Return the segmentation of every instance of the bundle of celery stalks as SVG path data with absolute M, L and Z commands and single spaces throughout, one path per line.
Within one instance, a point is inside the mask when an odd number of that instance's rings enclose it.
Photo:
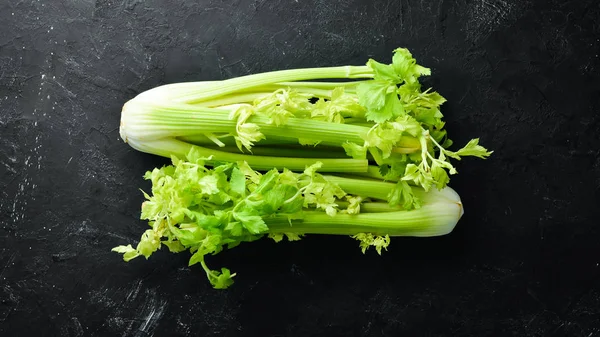
M 226 268 L 212 270 L 207 266 L 205 257 L 266 236 L 278 242 L 284 240 L 295 241 L 308 234 L 345 235 L 356 239 L 364 253 L 371 245 L 379 254 L 390 245 L 390 237 L 399 236 L 431 237 L 451 233 L 464 212 L 459 195 L 448 186 L 450 176 L 458 172 L 450 160 L 468 156 L 486 158 L 491 154 L 474 139 L 459 149 L 451 151 L 452 141 L 448 138 L 440 108 L 446 99 L 430 88 L 423 90 L 418 78 L 430 75 L 430 69 L 419 65 L 407 49 L 395 49 L 390 65 L 370 59 L 364 66 L 343 66 L 285 70 L 254 74 L 225 80 L 168 84 L 141 93 L 123 105 L 120 130 L 121 138 L 136 150 L 169 158 L 173 164 L 146 172 L 144 178 L 151 181 L 152 187 L 141 207 L 141 218 L 149 223 L 136 247 L 130 245 L 113 248 L 127 261 L 139 256 L 149 257 L 164 245 L 173 253 L 190 251 L 189 265 L 200 264 L 214 288 L 223 289 L 231 285 L 235 274 Z

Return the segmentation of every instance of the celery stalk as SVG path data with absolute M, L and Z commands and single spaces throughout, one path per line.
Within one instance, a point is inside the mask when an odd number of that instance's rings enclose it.
M 375 213 L 362 213 L 354 215 L 346 214 L 338 214 L 333 218 L 321 212 L 312 211 L 304 213 L 303 219 L 290 222 L 285 216 L 278 216 L 264 219 L 271 231 L 278 232 L 306 234 L 351 235 L 362 233 L 371 233 L 375 235 L 429 237 L 446 235 L 453 230 L 464 212 L 461 202 L 441 202 L 428 204 L 416 210 Z
M 278 157 L 262 156 L 248 154 L 232 153 L 210 149 L 191 144 L 172 138 L 165 138 L 154 141 L 137 142 L 136 140 L 130 140 L 130 145 L 134 148 L 141 152 L 149 153 L 165 157 L 169 157 L 174 156 L 184 158 L 192 149 L 206 158 L 212 158 L 206 162 L 213 164 L 217 164 L 221 162 L 234 162 L 245 161 L 253 168 L 260 171 L 266 171 L 274 168 L 281 169 L 286 168 L 293 171 L 302 171 L 302 170 L 318 161 L 323 163 L 322 172 L 366 172 L 368 165 L 368 160 L 350 159 L 310 158 Z

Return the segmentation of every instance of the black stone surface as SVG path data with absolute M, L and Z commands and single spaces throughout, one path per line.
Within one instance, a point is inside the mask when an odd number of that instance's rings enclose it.
M 363 1 L 204 1 L 2 0 L 0 10 L 0 336 L 600 336 L 600 231 L 599 227 L 600 147 L 600 24 L 600 2 L 593 0 Z M 226 265 L 239 274 L 234 287 L 224 292 L 211 289 L 199 267 L 187 268 L 187 254 L 173 255 L 163 251 L 148 261 L 139 259 L 127 264 L 109 250 L 115 245 L 136 241 L 146 224 L 138 219 L 142 196 L 138 189 L 148 187 L 141 174 L 167 161 L 134 151 L 118 137 L 121 104 L 139 92 L 164 83 L 225 78 L 263 71 L 298 67 L 364 63 L 369 56 L 386 61 L 395 47 L 408 47 L 422 64 L 431 67 L 434 75 L 426 81 L 450 100 L 443 109 L 452 136 L 459 144 L 480 135 L 482 143 L 496 152 L 489 160 L 463 160 L 451 185 L 462 195 L 467 213 L 450 236 L 427 239 L 395 239 L 385 255 L 361 254 L 355 241 L 342 237 L 310 237 L 298 243 L 276 244 L 267 240 L 244 245 L 210 259 L 213 266 Z

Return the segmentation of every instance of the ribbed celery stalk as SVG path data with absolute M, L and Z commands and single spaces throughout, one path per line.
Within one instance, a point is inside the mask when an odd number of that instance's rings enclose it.
M 245 161 L 253 168 L 260 171 L 266 171 L 275 168 L 281 170 L 285 168 L 294 171 L 301 171 L 318 161 L 324 164 L 320 170 L 321 172 L 346 172 L 353 173 L 366 171 L 368 166 L 368 160 L 347 159 L 313 158 L 275 157 L 241 154 L 214 150 L 198 146 L 172 138 L 163 138 L 155 141 L 148 140 L 148 141 L 139 142 L 135 139 L 130 139 L 129 144 L 134 148 L 141 152 L 150 153 L 165 157 L 175 156 L 180 158 L 184 158 L 193 149 L 200 155 L 206 158 L 212 158 L 206 162 L 212 164 L 223 162 L 236 162 Z
M 445 235 L 452 231 L 464 213 L 463 207 L 459 196 L 451 188 L 447 187 L 438 193 L 424 194 L 424 205 L 418 209 L 406 211 L 400 211 L 354 214 L 338 214 L 332 217 L 322 212 L 312 211 L 304 212 L 302 220 L 294 220 L 290 223 L 287 217 L 280 216 L 264 219 L 271 232 L 278 232 L 312 234 L 347 235 L 354 235 L 360 233 L 371 233 L 375 235 L 429 237 Z
M 193 145 L 185 141 L 186 137 L 204 137 L 208 134 L 223 135 L 233 135 L 236 131 L 236 121 L 229 118 L 230 111 L 187 104 L 168 102 L 153 102 L 148 99 L 133 99 L 126 103 L 123 108 L 120 129 L 121 138 L 139 151 L 167 157 L 174 155 L 184 156 Z M 295 118 L 290 118 L 285 125 L 277 126 L 270 123 L 268 118 L 261 116 L 252 116 L 248 121 L 258 125 L 266 138 L 288 139 L 296 142 L 300 139 L 319 139 L 323 145 L 340 147 L 347 142 L 363 143 L 363 137 L 369 132 L 369 127 Z M 342 158 L 338 159 L 324 158 L 303 158 L 301 153 L 295 154 L 291 148 L 287 156 L 259 156 L 250 154 L 232 153 L 199 147 L 202 152 L 213 157 L 214 161 L 246 161 L 256 169 L 285 168 L 292 170 L 302 170 L 317 160 L 323 162 L 323 172 L 367 172 L 368 160 L 362 159 Z M 399 141 L 399 147 L 408 152 L 418 151 L 420 145 L 418 140 L 406 135 Z
M 210 133 L 216 134 L 221 133 L 235 133 L 236 121 L 229 118 L 229 110 L 166 102 L 153 102 L 149 100 L 133 99 L 125 104 L 122 111 L 120 130 L 121 137 L 126 141 L 132 138 L 142 140 L 169 137 L 181 137 L 199 135 Z M 258 125 L 262 133 L 268 138 L 272 136 L 291 139 L 317 139 L 325 143 L 337 146 L 341 146 L 347 142 L 363 144 L 365 135 L 370 131 L 369 127 L 356 125 L 332 123 L 321 121 L 296 118 L 289 118 L 285 125 L 277 126 L 270 123 L 269 118 L 261 116 L 252 116 L 248 121 Z M 398 147 L 405 148 L 411 152 L 417 152 L 420 148 L 419 140 L 409 136 L 403 136 L 400 141 Z
M 367 66 L 340 66 L 338 67 L 328 67 L 314 68 L 296 69 L 273 71 L 266 73 L 261 73 L 232 78 L 218 82 L 213 82 L 209 85 L 205 86 L 202 91 L 195 90 L 186 94 L 180 95 L 180 102 L 195 103 L 210 99 L 235 92 L 239 90 L 263 86 L 280 82 L 293 81 L 300 81 L 322 79 L 364 79 L 373 77 L 373 70 Z

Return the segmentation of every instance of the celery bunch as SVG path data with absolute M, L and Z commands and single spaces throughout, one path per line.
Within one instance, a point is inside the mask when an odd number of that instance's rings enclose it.
M 122 139 L 137 150 L 171 158 L 173 164 L 148 172 L 145 177 L 152 181 L 152 195 L 145 194 L 141 218 L 150 221 L 150 226 L 135 249 L 131 245 L 114 248 L 127 261 L 138 256 L 148 257 L 164 244 L 173 252 L 192 251 L 190 266 L 200 262 L 214 288 L 225 288 L 231 284 L 233 275 L 226 268 L 215 272 L 207 267 L 203 257 L 247 241 L 253 241 L 266 235 L 278 241 L 285 237 L 295 241 L 305 234 L 325 234 L 348 235 L 358 239 L 363 250 L 373 245 L 379 253 L 388 246 L 390 236 L 435 236 L 450 233 L 464 212 L 459 197 L 447 184 L 457 171 L 449 160 L 469 156 L 487 158 L 491 153 L 474 139 L 456 151 L 448 149 L 453 143 L 447 136 L 440 107 L 446 100 L 432 89 L 422 90 L 419 78 L 430 74 L 430 70 L 418 64 L 407 49 L 395 49 L 390 65 L 370 59 L 365 66 L 347 66 L 275 71 L 218 81 L 169 84 L 146 91 L 126 103 L 123 108 L 120 131 Z

